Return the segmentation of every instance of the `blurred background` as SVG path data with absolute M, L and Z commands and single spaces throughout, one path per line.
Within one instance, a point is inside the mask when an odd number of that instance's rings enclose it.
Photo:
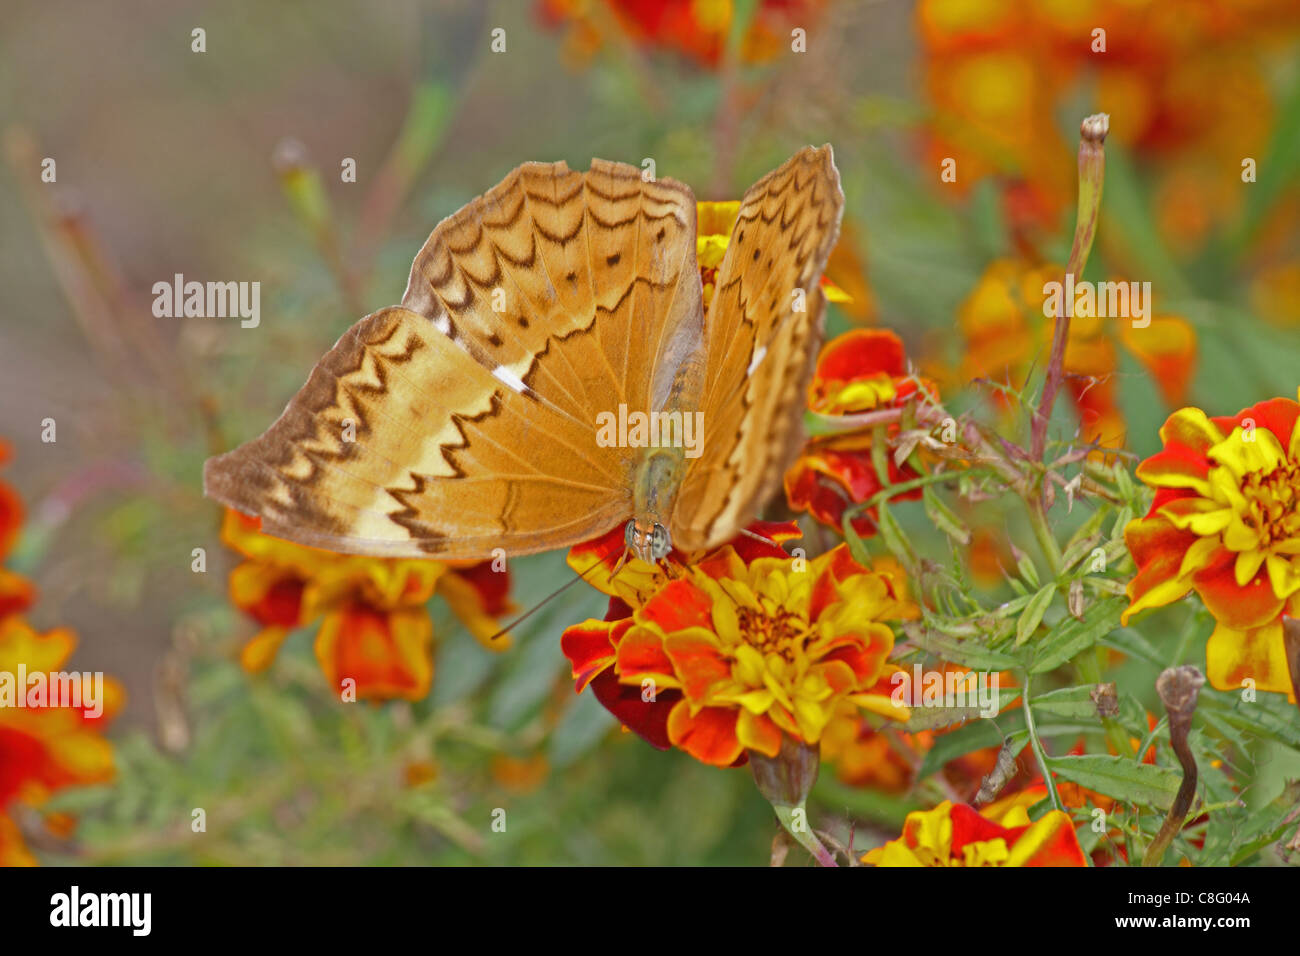
M 848 206 L 832 277 L 853 300 L 831 308 L 830 327 L 888 326 L 956 408 L 995 403 L 972 380 L 1021 382 L 1050 341 L 1037 270 L 1064 262 L 1073 228 L 1074 154 L 1079 119 L 1100 110 L 1112 117 L 1102 222 L 1089 277 L 1152 281 L 1156 305 L 1150 335 L 1095 321 L 1074 331 L 1069 358 L 1078 427 L 1092 440 L 1149 455 L 1168 410 L 1189 402 L 1221 415 L 1274 395 L 1294 396 L 1300 370 L 1300 8 L 1291 0 L 1039 0 L 866 0 L 577 0 L 108 4 L 4 0 L 0 41 L 0 290 L 0 435 L 13 452 L 0 477 L 24 504 L 5 566 L 37 589 L 22 613 L 37 633 L 66 627 L 78 640 L 69 666 L 112 674 L 126 693 L 109 731 L 115 769 L 52 773 L 8 808 L 25 846 L 44 861 L 195 863 L 754 863 L 766 860 L 775 826 L 746 771 L 719 772 L 626 735 L 590 695 L 576 696 L 557 640 L 564 626 L 604 612 L 602 596 L 577 586 L 529 620 L 505 655 L 482 649 L 443 590 L 429 602 L 434 637 L 432 691 L 341 707 L 312 655 L 322 621 L 295 619 L 261 661 L 246 650 L 275 614 L 232 593 L 231 571 L 250 555 L 221 537 L 222 512 L 201 494 L 202 460 L 262 432 L 333 341 L 362 315 L 400 300 L 412 259 L 434 225 L 526 160 L 622 160 L 692 184 L 699 199 L 731 199 L 804 144 L 833 143 Z M 261 282 L 261 325 L 220 318 L 155 318 L 151 286 L 180 272 L 188 280 Z M 825 770 L 824 805 L 893 829 L 921 798 L 906 781 L 841 767 Z M 511 562 L 512 602 L 527 609 L 569 577 L 561 554 Z M 991 509 L 971 565 L 996 558 L 998 517 Z M 207 840 L 193 840 L 193 809 L 206 809 Z M 507 808 L 507 832 L 490 831 L 493 809 Z

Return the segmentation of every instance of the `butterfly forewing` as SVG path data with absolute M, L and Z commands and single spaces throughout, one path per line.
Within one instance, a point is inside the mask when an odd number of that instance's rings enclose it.
M 599 161 L 584 175 L 559 164 L 528 164 L 437 227 L 416 259 L 402 306 L 368 316 L 343 336 L 266 435 L 208 463 L 204 478 L 209 495 L 263 520 L 264 531 L 302 543 L 352 553 L 479 559 L 499 547 L 513 555 L 565 547 L 599 534 L 628 517 L 635 450 L 597 444 L 595 418 L 622 403 L 647 408 L 658 348 L 701 322 L 700 283 L 695 261 L 695 206 L 691 190 L 670 180 L 644 183 L 637 168 Z
M 838 235 L 844 199 L 830 147 L 806 148 L 752 186 L 743 199 L 717 278 L 705 325 L 707 360 L 703 400 L 704 436 L 700 455 L 689 466 L 677 504 L 672 531 L 673 541 L 684 550 L 697 550 L 726 541 L 751 519 L 776 487 L 801 446 L 804 393 L 820 342 L 824 297 L 819 288 L 820 276 Z

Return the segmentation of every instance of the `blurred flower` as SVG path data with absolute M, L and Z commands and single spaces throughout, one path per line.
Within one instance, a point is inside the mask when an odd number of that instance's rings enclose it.
M 1197 361 L 1197 340 L 1194 328 L 1181 317 L 1152 314 L 1148 325 L 1136 329 L 1129 320 L 1079 315 L 1076 311 L 1071 320 L 1064 361 L 1068 387 L 1081 422 L 1083 440 L 1107 447 L 1122 447 L 1128 429 L 1118 402 L 1118 392 L 1114 378 L 1118 368 L 1117 340 L 1149 372 L 1166 402 L 1175 406 L 1183 401 Z M 992 262 L 958 310 L 957 319 L 964 343 L 962 362 L 952 384 L 981 379 L 1018 386 L 1027 377 L 1035 359 L 1048 353 L 1055 320 L 1044 313 L 1045 285 L 1062 280 L 1063 268 L 1052 264 L 1034 266 L 1021 260 L 1002 259 Z M 995 403 L 1006 408 L 1007 400 L 999 393 Z
M 1164 448 L 1137 467 L 1138 478 L 1157 490 L 1149 514 L 1128 524 L 1124 536 L 1139 570 L 1127 588 L 1131 603 L 1122 621 L 1143 609 L 1170 604 L 1195 590 L 1218 624 L 1207 648 L 1207 676 L 1218 689 L 1237 689 L 1245 676 L 1254 679 L 1259 689 L 1291 693 L 1281 634 L 1281 615 L 1300 616 L 1300 413 L 1300 403 L 1278 397 L 1243 410 L 1234 416 L 1210 418 L 1199 408 L 1184 408 L 1170 416 L 1160 432 Z
M 0 564 L 5 561 L 17 540 L 24 518 L 23 504 L 15 490 L 5 482 L 0 481 Z M 35 596 L 34 588 L 29 580 L 0 566 L 0 619 L 9 614 L 21 612 L 31 605 Z M 8 443 L 0 438 L 0 466 L 6 465 L 11 456 L 11 449 Z
M 550 773 L 550 765 L 544 754 L 537 753 L 526 756 L 518 757 L 506 754 L 497 754 L 492 757 L 490 768 L 493 779 L 510 792 L 523 794 L 535 792 L 544 784 Z
M 125 696 L 120 685 L 111 678 L 102 680 L 102 711 L 96 716 L 81 707 L 55 706 L 51 701 L 39 706 L 0 706 L 0 865 L 35 864 L 35 860 L 24 846 L 17 826 L 9 814 L 16 804 L 38 807 L 53 793 L 65 788 L 105 783 L 114 777 L 113 747 L 103 736 L 103 727 L 120 709 Z M 76 637 L 68 629 L 56 629 L 41 635 L 16 614 L 0 620 L 0 673 L 15 679 L 21 668 L 28 677 L 28 686 L 14 686 L 16 693 L 28 694 L 32 675 L 62 673 L 76 645 Z
M 945 801 L 929 811 L 918 811 L 908 814 L 901 837 L 870 851 L 862 857 L 863 862 L 878 866 L 1088 866 L 1070 816 L 1062 811 L 1051 810 L 1034 822 L 1028 817 L 1028 807 L 1042 800 L 1047 792 L 1041 787 L 1027 790 L 991 804 L 982 811 Z
M 1173 247 L 1191 256 L 1240 203 L 1241 190 L 1231 190 L 1221 170 L 1239 168 L 1243 156 L 1259 157 L 1268 141 L 1273 109 L 1265 51 L 1297 37 L 1300 9 L 1292 0 L 1199 0 L 1175 5 L 1149 0 L 1101 0 L 1094 4 L 1033 0 L 924 0 L 916 7 L 927 92 L 935 110 L 925 149 L 935 168 L 946 156 L 957 160 L 958 180 L 944 185 L 964 195 L 978 180 L 996 176 L 1001 184 L 1009 218 L 1017 235 L 1033 229 L 1053 231 L 1072 198 L 1073 178 L 1070 150 L 1054 124 L 1059 107 L 1092 86 L 1097 107 L 1111 112 L 1113 137 L 1163 175 L 1157 189 L 1157 220 Z M 1106 50 L 1095 49 L 1098 27 L 1106 31 Z
M 936 395 L 937 391 L 929 382 L 919 382 L 907 372 L 903 343 L 892 331 L 881 329 L 855 329 L 834 339 L 822 349 L 808 392 L 808 410 L 822 416 L 841 416 L 900 407 L 922 389 Z M 845 508 L 869 500 L 882 489 L 871 458 L 872 435 L 868 428 L 832 436 L 813 438 L 783 478 L 790 508 L 806 511 L 822 523 L 840 531 Z M 887 466 L 891 485 L 919 477 L 910 464 L 897 465 L 890 455 Z M 853 528 L 863 537 L 875 534 L 875 513 L 869 510 L 853 518 Z M 900 499 L 921 497 L 920 489 L 896 495 Z M 896 424 L 889 431 L 898 432 Z
M 733 24 L 734 6 L 731 0 L 540 0 L 536 6 L 544 25 L 566 28 L 569 58 L 580 65 L 590 58 L 615 29 L 638 45 L 677 52 L 705 68 L 717 68 Z M 795 27 L 809 28 L 819 14 L 826 0 L 760 0 L 742 39 L 740 57 L 743 62 L 756 64 L 770 61 L 789 48 L 791 30 Z
M 345 679 L 353 679 L 358 698 L 419 700 L 428 693 L 432 679 L 432 623 L 426 605 L 435 593 L 443 597 L 467 628 L 485 644 L 498 630 L 498 617 L 508 612 L 508 572 L 493 572 L 487 562 L 461 569 L 437 561 L 350 556 L 303 546 L 261 534 L 259 521 L 228 509 L 222 527 L 222 541 L 247 559 L 232 571 L 229 583 L 231 601 L 263 627 L 243 648 L 240 661 L 248 672 L 258 673 L 269 666 L 290 631 L 319 622 L 314 653 L 330 685 L 337 690 Z M 505 641 L 497 641 L 492 648 L 504 649 Z
M 661 749 L 676 745 L 705 763 L 726 767 L 743 761 L 748 750 L 775 758 L 781 750 L 783 736 L 814 747 L 842 701 L 885 717 L 906 718 L 907 712 L 891 703 L 888 659 L 894 636 L 886 621 L 916 617 L 916 606 L 899 598 L 893 576 L 857 566 L 843 545 L 813 560 L 789 556 L 769 544 L 736 541 L 683 566 L 670 557 L 671 580 L 664 571 L 632 560 L 612 581 L 606 576 L 592 583 L 614 596 L 605 621 L 590 620 L 566 629 L 561 643 L 580 691 L 590 683 L 600 700 L 627 726 Z M 597 543 L 570 553 L 573 566 L 588 567 L 607 552 Z M 795 536 L 794 526 L 765 526 L 780 537 Z

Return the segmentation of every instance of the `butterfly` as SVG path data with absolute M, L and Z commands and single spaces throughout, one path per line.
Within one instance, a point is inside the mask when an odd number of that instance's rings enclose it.
M 205 494 L 261 520 L 264 533 L 340 553 L 473 561 L 571 547 L 623 525 L 629 552 L 645 561 L 712 548 L 736 536 L 776 489 L 802 443 L 802 402 L 820 341 L 824 299 L 818 281 L 839 231 L 844 199 L 830 146 L 804 149 L 753 185 L 743 197 L 706 309 L 697 257 L 696 202 L 690 187 L 670 179 L 647 179 L 639 167 L 595 159 L 585 174 L 560 163 L 526 163 L 436 227 L 414 261 L 402 303 L 361 318 L 323 357 L 281 415 L 262 436 L 205 463 Z M 649 417 L 663 425 L 651 443 L 643 426 Z

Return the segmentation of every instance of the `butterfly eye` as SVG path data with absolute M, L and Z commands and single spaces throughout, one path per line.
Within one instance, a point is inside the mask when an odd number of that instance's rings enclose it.
M 667 529 L 663 526 L 659 524 L 655 524 L 652 533 L 652 552 L 655 559 L 658 560 L 666 557 L 671 550 L 671 542 Z
M 628 548 L 635 550 L 636 544 L 636 529 L 635 518 L 628 521 L 625 527 L 625 543 Z

